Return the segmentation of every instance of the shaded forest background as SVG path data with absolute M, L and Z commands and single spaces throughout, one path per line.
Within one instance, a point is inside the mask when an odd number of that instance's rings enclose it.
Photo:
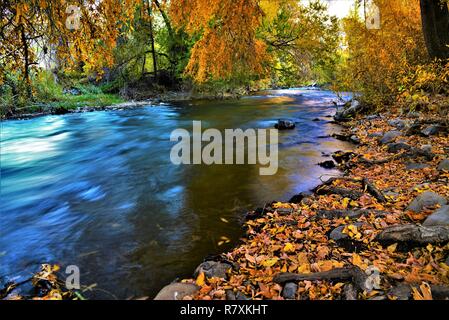
M 80 0 L 76 1 L 56 0 L 4 0 L 1 6 L 0 45 L 0 101 L 3 113 L 12 113 L 35 106 L 50 104 L 60 104 L 69 108 L 85 104 L 110 104 L 126 99 L 141 99 L 152 98 L 169 91 L 186 92 L 216 96 L 236 96 L 252 90 L 314 84 L 324 85 L 336 91 L 358 92 L 365 105 L 380 110 L 392 105 L 398 105 L 407 110 L 422 109 L 440 111 L 448 105 L 449 81 L 448 47 L 449 39 L 449 17 L 447 0 L 374 0 L 381 13 L 381 29 L 366 28 L 365 15 L 367 11 L 366 1 L 354 1 L 354 7 L 349 16 L 341 20 L 329 15 L 326 4 L 317 0 L 306 3 L 289 0 L 218 0 L 208 1 L 194 0 Z

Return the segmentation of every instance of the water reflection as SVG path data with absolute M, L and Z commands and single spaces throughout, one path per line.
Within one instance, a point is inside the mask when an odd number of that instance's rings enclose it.
M 97 283 L 98 290 L 90 294 L 97 298 L 126 298 L 130 296 L 152 295 L 162 286 L 178 276 L 188 275 L 206 254 L 221 252 L 227 247 L 217 247 L 220 236 L 225 236 L 235 241 L 242 235 L 238 222 L 246 210 L 275 199 L 284 200 L 297 193 L 311 188 L 317 184 L 319 176 L 336 172 L 323 170 L 315 164 L 324 160 L 322 152 L 330 153 L 350 146 L 332 139 L 318 139 L 339 129 L 328 123 L 328 116 L 334 112 L 330 102 L 336 97 L 328 92 L 303 90 L 299 89 L 266 92 L 236 101 L 205 101 L 116 112 L 97 112 L 56 117 L 52 116 L 25 121 L 10 121 L 2 123 L 1 138 L 1 197 L 0 280 L 4 281 L 12 274 L 34 272 L 40 262 L 55 262 L 63 265 L 76 264 L 81 268 L 81 282 L 86 285 Z M 279 170 L 276 176 L 259 176 L 259 167 L 246 165 L 175 166 L 170 163 L 170 133 L 176 128 L 191 130 L 192 120 L 201 120 L 203 129 L 214 128 L 221 130 L 228 128 L 271 128 L 278 118 L 291 118 L 297 122 L 297 130 L 280 134 Z

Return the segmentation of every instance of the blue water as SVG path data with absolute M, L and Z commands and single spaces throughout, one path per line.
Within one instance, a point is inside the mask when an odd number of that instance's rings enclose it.
M 24 121 L 5 121 L 1 123 L 0 258 L 0 284 L 19 276 L 25 277 L 38 269 L 41 263 L 54 263 L 80 266 L 82 285 L 97 284 L 93 291 L 86 292 L 87 297 L 113 299 L 154 295 L 161 287 L 179 276 L 188 276 L 204 256 L 229 249 L 241 236 L 240 222 L 246 210 L 260 206 L 271 200 L 283 200 L 317 185 L 321 175 L 334 175 L 338 172 L 321 169 L 315 164 L 327 159 L 321 154 L 351 148 L 345 142 L 321 138 L 340 129 L 329 122 L 336 110 L 330 102 L 336 98 L 331 92 L 298 89 L 270 91 L 236 101 L 207 101 L 160 105 L 122 111 L 98 112 L 42 117 Z M 170 162 L 170 151 L 175 143 L 169 141 L 173 129 L 185 128 L 191 131 L 193 120 L 202 120 L 203 129 L 272 128 L 279 117 L 297 121 L 297 129 L 280 133 L 279 170 L 275 176 L 259 176 L 259 167 L 250 165 L 176 166 Z M 217 246 L 222 235 L 233 240 L 229 244 Z M 311 121 L 320 117 L 320 122 Z

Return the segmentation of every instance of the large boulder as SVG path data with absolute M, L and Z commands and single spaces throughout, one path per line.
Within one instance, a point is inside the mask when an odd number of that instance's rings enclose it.
M 445 159 L 443 160 L 442 160 L 438 166 L 438 170 L 441 171 L 449 171 L 449 159 Z
M 291 130 L 295 129 L 296 125 L 293 121 L 284 119 L 285 120 L 278 120 L 278 122 L 275 126 L 276 129 L 281 130 Z
M 199 291 L 199 287 L 193 284 L 181 283 L 172 283 L 172 284 L 165 286 L 157 295 L 153 300 L 170 300 L 168 301 L 177 300 L 181 300 L 185 297 L 194 295 Z
M 413 211 L 417 213 L 421 212 L 425 207 L 431 207 L 437 205 L 445 205 L 447 204 L 447 200 L 443 197 L 440 195 L 433 192 L 427 191 L 421 194 L 412 201 L 406 209 L 408 211 Z
M 399 131 L 394 130 L 388 132 L 381 138 L 380 143 L 383 144 L 388 144 L 394 142 L 396 139 L 397 138 L 403 134 Z
M 360 103 L 360 102 L 356 100 L 352 100 L 352 102 L 346 104 L 343 109 L 339 110 L 334 117 L 335 121 L 341 122 L 342 121 L 347 121 L 349 120 L 357 114 L 363 107 Z
M 437 210 L 426 219 L 423 224 L 425 226 L 449 226 L 449 205 L 446 205 L 441 207 L 441 208 Z
M 206 261 L 206 262 L 201 263 L 197 268 L 194 273 L 194 277 L 197 278 L 200 273 L 204 273 L 207 278 L 225 278 L 227 277 L 227 273 L 232 267 L 230 264 L 221 262 L 210 261 Z

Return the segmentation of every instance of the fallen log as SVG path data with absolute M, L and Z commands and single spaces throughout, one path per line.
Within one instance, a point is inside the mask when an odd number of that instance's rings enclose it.
M 398 225 L 392 226 L 387 228 L 377 235 L 376 240 L 382 243 L 389 244 L 398 242 L 403 243 L 407 243 L 408 245 L 415 244 L 421 245 L 425 244 L 444 243 L 449 241 L 449 227 L 441 226 L 436 226 L 426 227 L 418 225 L 412 224 L 406 224 L 404 225 Z
M 315 194 L 320 195 L 330 195 L 334 194 L 339 195 L 343 197 L 353 199 L 351 200 L 356 200 L 361 199 L 359 198 L 363 196 L 363 193 L 355 190 L 348 189 L 337 187 L 326 186 L 322 186 L 317 191 L 316 189 Z

